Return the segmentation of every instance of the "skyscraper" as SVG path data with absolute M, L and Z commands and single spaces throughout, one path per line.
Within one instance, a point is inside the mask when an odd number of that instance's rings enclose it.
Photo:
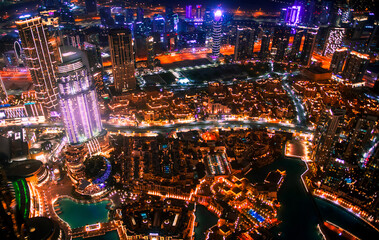
M 252 57 L 254 45 L 254 30 L 250 28 L 243 28 L 237 27 L 237 34 L 235 46 L 234 56 L 234 60 L 236 61 L 241 60 Z
M 346 48 L 342 48 L 336 50 L 333 55 L 330 66 L 330 70 L 335 74 L 337 74 L 343 70 L 343 65 L 344 67 L 345 60 L 348 54 L 348 49 Z
M 259 55 L 260 59 L 264 59 L 263 60 L 269 57 L 270 53 L 269 51 L 270 39 L 270 35 L 264 32 L 261 38 L 261 47 Z
M 369 62 L 369 55 L 367 54 L 362 54 L 355 51 L 352 51 L 347 58 L 345 66 L 343 70 L 343 75 L 342 73 L 343 78 L 347 79 L 353 82 L 358 82 L 362 80 L 364 74 L 366 69 Z
M 58 67 L 59 74 L 58 77 L 58 83 L 60 94 L 60 102 L 61 112 L 66 131 L 67 136 L 70 144 L 79 144 L 87 141 L 99 135 L 103 131 L 98 105 L 95 86 L 89 73 L 88 68 L 89 63 L 87 57 L 84 52 L 70 46 L 65 46 L 61 48 L 62 62 Z
M 111 56 L 112 63 L 112 67 L 115 89 L 119 93 L 124 92 L 130 89 L 135 89 L 136 85 L 136 80 L 134 75 L 135 71 L 134 60 L 134 55 L 132 37 L 130 29 L 115 29 L 110 31 L 109 36 L 109 44 Z
M 147 65 L 149 68 L 153 68 L 154 66 L 154 61 L 155 57 L 154 50 L 154 38 L 151 36 L 150 36 L 146 38 L 147 52 Z
M 364 116 L 357 118 L 354 130 L 351 132 L 348 138 L 348 145 L 344 153 L 345 158 L 348 159 L 353 159 L 356 161 L 363 157 L 362 154 L 367 146 L 367 144 L 374 135 L 375 123 L 377 121 L 377 117 L 368 115 L 369 116 Z
M 315 141 L 314 145 L 314 149 L 312 155 L 312 159 L 319 162 L 324 163 L 328 161 L 331 155 L 332 149 L 337 140 L 338 137 L 344 123 L 344 116 L 346 111 L 341 109 L 334 109 L 332 110 L 325 111 L 321 119 L 318 124 L 314 137 Z
M 192 17 L 192 5 L 187 5 L 186 8 L 186 17 L 187 19 L 191 19 Z
M 56 56 L 58 51 L 55 41 L 49 37 L 46 26 L 45 27 L 40 16 L 26 20 L 16 21 L 17 26 L 26 58 L 26 63 L 29 69 L 37 95 L 38 100 L 42 103 L 47 110 L 54 110 L 58 104 L 58 91 L 56 82 L 57 64 Z
M 300 61 L 303 66 L 307 66 L 309 65 L 311 61 L 312 55 L 314 49 L 317 32 L 315 32 L 311 30 L 307 30 L 305 37 L 303 48 L 300 57 Z
M 200 19 L 202 18 L 201 7 L 203 6 L 199 5 L 196 5 L 196 14 L 195 18 Z
M 221 43 L 222 33 L 222 12 L 221 10 L 217 10 L 214 15 L 213 26 L 212 37 L 213 41 L 212 50 L 212 55 L 214 58 L 218 58 L 220 54 Z
M 291 49 L 289 56 L 289 58 L 291 61 L 295 61 L 298 60 L 300 49 L 301 44 L 303 36 L 304 36 L 304 30 L 298 29 L 297 28 L 294 38 Z
M 8 100 L 8 96 L 5 86 L 1 77 L 0 75 L 0 103 L 2 103 Z

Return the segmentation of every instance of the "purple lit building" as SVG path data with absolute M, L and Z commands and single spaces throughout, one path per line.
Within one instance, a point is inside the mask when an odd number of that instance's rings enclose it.
M 76 48 L 69 46 L 64 46 L 60 48 L 61 52 L 62 62 L 58 67 L 58 79 L 57 79 L 60 98 L 60 103 L 61 113 L 64 123 L 69 143 L 72 145 L 80 144 L 98 136 L 103 131 L 96 94 L 96 89 L 88 70 L 88 60 L 85 53 Z
M 187 5 L 186 8 L 186 17 L 187 19 L 191 19 L 192 17 L 192 5 Z
M 291 6 L 293 7 L 288 7 L 287 11 L 287 15 L 286 20 L 287 25 L 293 26 L 297 25 L 300 21 L 300 17 L 301 7 L 299 6 Z

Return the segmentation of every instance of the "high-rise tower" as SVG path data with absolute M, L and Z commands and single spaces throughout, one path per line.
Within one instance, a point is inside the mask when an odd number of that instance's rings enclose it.
M 59 74 L 58 77 L 58 83 L 60 95 L 60 103 L 61 111 L 69 143 L 73 145 L 85 142 L 99 135 L 103 131 L 96 94 L 96 89 L 88 70 L 88 60 L 84 52 L 69 46 L 65 46 L 61 48 L 62 62 L 58 67 Z
M 37 95 L 38 100 L 44 105 L 47 110 L 54 110 L 58 105 L 58 91 L 56 82 L 57 64 L 56 56 L 58 51 L 57 50 L 56 42 L 51 38 L 49 37 L 46 26 L 42 23 L 42 19 L 39 17 L 29 19 L 15 22 L 17 26 L 21 40 L 22 45 L 26 58 L 26 63 L 29 69 Z
M 243 28 L 237 27 L 237 34 L 235 47 L 234 56 L 234 60 L 236 61 L 241 60 L 252 57 L 254 45 L 254 40 L 255 34 L 253 29 L 249 28 Z
M 222 33 L 222 12 L 221 10 L 217 10 L 214 14 L 213 26 L 212 37 L 213 41 L 212 50 L 212 55 L 214 58 L 218 58 L 220 54 L 221 43 Z
M 300 57 L 300 61 L 303 66 L 307 66 L 309 65 L 311 61 L 312 55 L 314 49 L 317 32 L 315 32 L 311 30 L 307 30 L 305 37 L 303 48 Z
M 352 51 L 347 58 L 345 66 L 342 74 L 344 78 L 350 80 L 354 82 L 361 81 L 366 69 L 369 62 L 369 55 L 367 54 L 362 54 L 355 51 Z
M 134 75 L 135 71 L 134 60 L 134 55 L 132 37 L 130 29 L 115 29 L 110 31 L 109 36 L 109 44 L 111 56 L 112 63 L 112 67 L 115 89 L 119 93 L 124 92 L 130 89 L 135 89 L 136 85 L 136 80 Z

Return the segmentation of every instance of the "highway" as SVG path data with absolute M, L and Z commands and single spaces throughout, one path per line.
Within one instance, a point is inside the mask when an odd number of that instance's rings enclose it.
M 108 131 L 113 132 L 134 133 L 145 133 L 149 132 L 156 133 L 168 133 L 172 131 L 179 131 L 198 130 L 202 129 L 223 128 L 227 129 L 230 128 L 265 128 L 273 130 L 278 130 L 292 132 L 296 131 L 306 133 L 313 133 L 313 130 L 305 126 L 299 125 L 280 123 L 275 123 L 263 121 L 247 120 L 206 120 L 204 121 L 197 121 L 186 123 L 180 123 L 168 124 L 161 126 L 129 126 L 119 125 L 113 124 L 103 123 L 103 127 Z M 63 123 L 44 123 L 40 124 L 18 125 L 28 128 L 53 127 L 63 127 Z M 4 128 L 5 126 L 0 127 Z

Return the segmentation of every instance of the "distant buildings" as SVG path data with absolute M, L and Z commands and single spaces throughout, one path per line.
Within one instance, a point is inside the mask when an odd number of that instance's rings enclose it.
M 134 56 L 133 43 L 132 36 L 130 30 L 126 29 L 116 29 L 110 31 L 109 36 L 109 44 L 111 56 L 112 63 L 112 67 L 114 82 L 115 90 L 117 93 L 121 93 L 131 89 L 136 89 L 136 80 L 134 74 L 135 69 L 134 62 Z
M 55 110 L 58 105 L 58 91 L 56 82 L 57 68 L 57 47 L 55 42 L 50 38 L 46 27 L 44 26 L 40 17 L 36 17 L 29 19 L 20 21 L 16 21 L 25 55 L 26 55 L 26 63 L 29 69 L 37 95 L 38 100 L 43 103 L 46 109 L 50 111 Z

